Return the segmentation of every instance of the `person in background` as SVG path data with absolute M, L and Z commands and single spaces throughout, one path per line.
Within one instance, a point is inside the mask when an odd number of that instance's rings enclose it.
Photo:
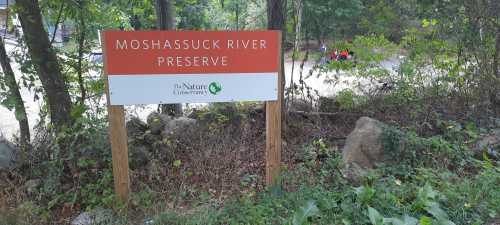
M 320 48 L 321 58 L 320 60 L 320 64 L 323 64 L 328 63 L 327 52 L 327 48 L 325 44 L 323 43 Z
M 336 49 L 330 53 L 330 60 L 333 61 L 337 61 L 338 59 L 338 50 Z
M 320 50 L 323 55 L 326 54 L 327 50 L 327 48 L 325 44 L 323 43 L 321 47 L 320 46 Z
M 347 60 L 348 56 L 349 55 L 348 50 L 344 50 L 342 51 L 341 52 L 339 57 L 339 61 L 342 61 Z

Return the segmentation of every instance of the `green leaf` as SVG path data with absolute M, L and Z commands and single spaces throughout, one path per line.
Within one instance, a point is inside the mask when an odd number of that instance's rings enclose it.
M 396 218 L 386 218 L 386 221 L 392 224 L 393 225 L 405 225 L 403 220 Z
M 373 225 L 383 225 L 384 223 L 384 219 L 382 215 L 375 209 L 371 207 L 368 207 L 368 214 L 370 221 L 372 224 Z
M 422 216 L 420 219 L 420 225 L 432 225 L 432 221 L 431 218 L 430 218 L 426 216 Z
M 295 225 L 301 225 L 306 223 L 308 218 L 313 216 L 319 213 L 319 210 L 313 200 L 309 200 L 306 204 L 298 209 L 294 214 L 292 224 Z
M 407 215 L 404 215 L 403 218 L 387 218 L 386 221 L 392 223 L 392 225 L 417 225 L 419 221 L 415 218 Z
M 180 161 L 182 160 L 176 160 L 173 162 L 173 166 L 177 168 L 180 167 L 182 162 Z
M 344 218 L 343 220 L 342 218 L 342 223 L 345 225 L 351 225 L 352 223 L 348 220 Z
M 13 110 L 15 106 L 16 102 L 16 99 L 12 96 L 7 96 L 1 103 L 0 101 L 0 105 L 4 106 L 5 107 L 9 110 Z
M 404 215 L 403 220 L 405 225 L 417 225 L 419 221 L 415 218 L 407 215 Z
M 369 204 L 374 196 L 376 191 L 375 190 L 374 188 L 363 186 L 355 188 L 355 192 L 357 196 L 357 200 L 361 203 L 364 204 Z
M 455 223 L 449 220 L 438 220 L 438 224 L 441 225 L 455 225 Z
M 418 198 L 421 200 L 426 201 L 430 201 L 435 199 L 435 198 L 438 194 L 437 192 L 433 190 L 432 186 L 430 186 L 427 182 L 424 187 L 419 190 L 418 194 Z
M 425 19 L 423 19 L 422 22 L 422 27 L 424 28 L 428 27 L 431 23 L 429 20 Z
M 442 209 L 441 208 L 437 202 L 428 202 L 425 208 L 425 210 L 435 218 L 439 220 L 448 220 L 448 216 L 446 212 Z

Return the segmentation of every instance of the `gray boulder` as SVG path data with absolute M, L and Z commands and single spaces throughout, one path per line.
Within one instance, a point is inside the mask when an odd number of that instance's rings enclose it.
M 163 133 L 165 135 L 180 134 L 178 133 L 189 131 L 195 126 L 196 122 L 196 120 L 191 118 L 185 117 L 181 117 L 170 120 L 166 125 L 165 125 Z
M 313 104 L 309 101 L 305 99 L 300 98 L 296 98 L 298 99 L 294 99 L 290 104 L 289 109 L 291 111 L 298 111 L 309 112 L 313 110 Z
M 485 135 L 482 135 L 479 139 L 474 145 L 472 149 L 476 155 L 481 155 L 483 152 L 488 154 L 494 157 L 500 157 L 500 129 L 496 129 Z
M 148 129 L 148 125 L 140 119 L 136 117 L 132 117 L 126 124 L 127 133 L 128 137 L 132 138 L 139 137 L 144 134 L 147 129 Z
M 88 212 L 83 212 L 74 219 L 71 223 L 71 225 L 91 225 L 93 222 L 92 215 Z
M 142 167 L 146 165 L 150 160 L 149 152 L 147 147 L 143 145 L 137 145 L 133 144 L 135 145 L 130 145 L 129 150 L 130 168 L 134 170 Z
M 115 224 L 115 219 L 116 219 L 112 210 L 108 209 L 97 208 L 88 212 L 84 212 L 77 216 L 71 223 L 71 225 L 108 225 Z
M 0 138 L 0 169 L 12 169 L 16 166 L 17 158 L 16 153 L 17 151 L 13 144 L 1 137 Z
M 147 118 L 147 125 L 149 126 L 149 130 L 150 130 L 152 134 L 160 134 L 163 129 L 168 122 L 172 120 L 172 119 L 169 115 L 157 113 L 158 112 L 154 112 L 150 114 L 149 114 Z
M 344 176 L 355 182 L 369 169 L 373 169 L 377 163 L 384 161 L 383 136 L 383 123 L 377 120 L 367 117 L 361 117 L 356 123 L 356 127 L 348 136 L 344 147 L 342 150 L 342 155 L 343 161 L 346 166 L 344 171 Z

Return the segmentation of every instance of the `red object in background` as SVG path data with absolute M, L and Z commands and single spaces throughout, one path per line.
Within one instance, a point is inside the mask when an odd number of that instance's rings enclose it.
M 330 54 L 330 60 L 336 60 L 337 59 L 337 55 L 335 51 L 332 51 Z
M 349 54 L 348 51 L 345 50 L 341 52 L 340 55 L 342 57 L 343 57 L 347 58 Z

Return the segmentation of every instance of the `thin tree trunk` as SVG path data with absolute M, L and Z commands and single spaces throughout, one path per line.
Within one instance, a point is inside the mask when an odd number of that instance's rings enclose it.
M 41 12 L 37 0 L 17 0 L 16 5 L 18 8 L 18 13 L 25 39 L 31 59 L 36 69 L 47 98 L 51 121 L 54 125 L 57 131 L 61 131 L 66 127 L 70 127 L 72 123 L 71 114 L 70 116 L 72 104 L 70 97 L 56 54 L 51 48 L 50 42 L 48 38 L 48 35 L 43 26 Z
M 239 4 L 236 4 L 235 16 L 236 18 L 235 17 L 236 21 L 236 30 L 239 30 L 239 9 L 240 11 L 239 6 Z
M 83 13 L 84 11 L 84 1 L 80 1 L 79 3 L 81 8 L 80 7 L 79 24 L 78 51 L 77 73 L 79 87 L 81 95 L 80 100 L 80 104 L 83 105 L 85 104 L 86 94 L 86 90 L 83 75 L 83 63 L 85 39 L 86 38 L 85 33 L 86 32 L 85 27 L 85 22 Z
M 64 6 L 65 1 L 62 1 L 60 7 L 56 21 L 53 34 L 52 33 L 52 37 L 50 43 L 52 45 L 55 39 L 57 33 L 58 27 L 62 17 L 62 15 L 64 8 L 65 4 Z
M 303 7 L 303 3 L 302 0 L 296 0 L 297 20 L 297 24 L 295 32 L 296 32 L 295 37 L 296 46 L 300 49 L 301 41 L 302 22 Z
M 315 35 L 316 41 L 317 39 L 318 48 L 321 47 L 322 43 L 321 39 L 322 35 L 321 32 L 321 28 L 318 21 L 315 20 L 314 25 L 315 23 L 315 31 L 316 29 Z
M 14 106 L 16 118 L 18 120 L 20 131 L 20 136 L 21 146 L 24 151 L 29 147 L 30 137 L 30 133 L 28 119 L 26 112 L 25 106 L 21 95 L 19 90 L 19 86 L 16 81 L 15 75 L 12 69 L 9 58 L 6 51 L 4 42 L 2 38 L 0 38 L 0 62 L 4 76 L 5 82 L 9 90 L 9 97 L 14 98 Z
M 288 98 L 289 103 L 290 102 L 289 106 L 293 104 L 295 87 L 293 78 L 294 78 L 295 61 L 297 56 L 297 52 L 301 51 L 300 50 L 300 36 L 301 32 L 302 12 L 302 0 L 295 0 L 294 3 L 294 15 L 295 13 L 294 23 L 295 31 L 294 44 L 292 56 L 292 64 L 290 80 L 290 91 L 287 93 L 290 93 L 291 97 L 292 98 Z
M 493 67 L 495 78 L 494 80 L 496 81 L 493 88 L 492 93 L 490 93 L 490 99 L 493 104 L 495 112 L 500 112 L 500 97 L 498 93 L 499 93 L 500 85 L 500 25 L 497 29 L 496 33 L 496 37 L 495 50 L 493 62 Z
M 155 4 L 157 19 L 158 28 L 161 30 L 172 30 L 175 28 L 174 19 L 174 11 L 173 0 L 156 0 L 156 4 Z M 167 114 L 173 116 L 182 116 L 182 104 L 161 104 L 159 106 L 161 113 Z
M 496 41 L 494 58 L 493 67 L 496 78 L 500 81 L 500 27 L 498 27 L 496 34 Z

